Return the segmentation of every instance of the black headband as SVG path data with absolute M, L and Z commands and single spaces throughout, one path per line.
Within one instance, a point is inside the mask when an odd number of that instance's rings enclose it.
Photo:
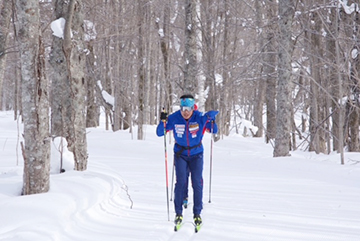
M 181 96 L 180 99 L 190 98 L 194 99 L 193 95 L 189 94 L 185 94 Z

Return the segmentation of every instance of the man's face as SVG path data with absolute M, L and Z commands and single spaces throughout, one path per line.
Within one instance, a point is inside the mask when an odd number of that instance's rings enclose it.
M 181 115 L 182 115 L 184 119 L 188 120 L 192 115 L 193 113 L 193 109 L 188 110 L 190 109 L 182 109 L 181 111 Z
M 192 98 L 182 98 L 180 102 L 180 107 L 181 113 L 184 119 L 188 120 L 192 115 L 193 114 L 194 106 L 194 99 Z

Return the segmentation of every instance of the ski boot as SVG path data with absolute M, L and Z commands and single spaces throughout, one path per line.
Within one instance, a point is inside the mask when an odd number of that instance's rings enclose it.
M 195 214 L 197 215 L 194 215 L 194 220 L 195 230 L 196 234 L 200 229 L 202 225 L 202 220 L 199 214 Z
M 175 224 L 174 231 L 178 231 L 180 228 L 182 224 L 183 216 L 181 214 L 177 214 L 175 217 L 175 221 L 174 219 Z

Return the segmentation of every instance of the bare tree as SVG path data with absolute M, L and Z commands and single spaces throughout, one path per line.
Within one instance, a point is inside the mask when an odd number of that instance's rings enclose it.
M 349 67 L 349 72 L 347 73 L 349 85 L 349 94 L 346 108 L 347 116 L 347 125 L 348 147 L 349 151 L 356 152 L 360 151 L 360 137 L 359 132 L 360 118 L 360 114 L 359 110 L 360 106 L 360 59 L 359 55 L 360 45 L 360 17 L 358 1 L 351 1 L 345 2 L 349 4 L 349 6 L 353 5 L 358 6 L 349 13 L 343 10 L 342 18 L 344 25 L 344 31 L 345 35 L 348 39 L 345 47 L 347 51 L 347 55 L 346 62 Z
M 292 38 L 292 25 L 295 12 L 295 0 L 279 0 L 279 52 L 279 57 L 278 72 L 279 74 L 277 100 L 277 128 L 274 151 L 274 157 L 285 156 L 289 155 L 290 148 L 291 114 L 291 65 L 293 45 Z
M 266 77 L 266 134 L 266 143 L 269 143 L 270 139 L 275 139 L 276 135 L 276 102 L 275 104 L 276 96 L 276 87 L 277 83 L 276 72 L 277 61 L 276 54 L 276 42 L 277 24 L 274 24 L 276 17 L 276 5 L 273 0 L 268 0 L 265 8 L 267 21 L 265 46 L 264 67 L 264 74 Z
M 263 61 L 264 57 L 265 59 L 264 36 L 266 33 L 263 25 L 263 7 L 260 0 L 255 0 L 255 7 L 257 10 L 256 15 L 257 35 L 258 33 L 257 40 L 257 50 L 259 53 L 259 60 L 260 58 L 258 69 L 258 75 L 257 86 L 255 95 L 256 95 L 254 106 L 254 125 L 258 127 L 258 129 L 255 134 L 255 137 L 262 137 L 264 129 L 263 126 L 263 113 L 266 90 L 267 89 L 266 80 L 264 77 L 265 73 L 263 73 L 265 65 L 270 64 Z
M 47 82 L 45 75 L 45 56 L 41 33 L 40 25 L 39 0 L 17 0 L 18 32 L 18 37 L 20 45 L 21 65 L 22 93 L 23 116 L 24 124 L 24 137 L 25 145 L 23 145 L 24 168 L 23 187 L 22 193 L 25 195 L 48 192 L 50 184 L 49 176 L 50 172 L 50 147 L 49 124 L 49 108 Z
M 324 139 L 324 123 L 323 121 L 325 117 L 324 110 L 325 104 L 325 99 L 324 88 L 322 79 L 323 77 L 321 73 L 322 67 L 322 61 L 323 53 L 322 49 L 320 35 L 321 37 L 321 28 L 322 26 L 318 11 L 316 11 L 318 5 L 316 4 L 311 6 L 314 11 L 311 11 L 311 20 L 313 21 L 308 22 L 308 30 L 306 33 L 309 43 L 309 49 L 308 53 L 310 61 L 310 75 L 311 79 L 310 84 L 311 104 L 310 109 L 310 146 L 309 151 L 314 151 L 317 153 L 326 153 L 326 143 Z
M 85 100 L 86 94 L 86 83 L 84 73 L 86 62 L 84 40 L 84 31 L 83 24 L 84 26 L 83 4 L 81 0 L 70 0 L 68 8 L 68 13 L 65 26 L 63 48 L 67 63 L 70 80 L 71 106 L 71 121 L 66 125 L 70 126 L 71 130 L 67 139 L 69 148 L 69 150 L 73 152 L 75 164 L 75 170 L 82 171 L 87 169 L 87 162 L 88 156 L 87 151 L 86 128 L 86 104 Z
M 52 94 L 53 99 L 52 102 L 52 131 L 53 135 L 66 137 L 69 150 L 73 152 L 75 164 L 75 170 L 81 171 L 87 169 L 87 160 L 86 121 L 86 106 L 85 97 L 87 93 L 86 88 L 86 84 L 84 72 L 86 62 L 84 40 L 83 41 L 84 31 L 83 27 L 84 22 L 82 1 L 78 0 L 64 1 L 60 0 L 55 2 L 55 9 L 58 18 L 62 16 L 65 20 L 64 39 L 53 38 L 52 57 L 51 62 L 54 70 Z
M 54 36 L 53 36 L 49 62 L 52 67 L 51 78 L 51 134 L 54 136 L 60 136 L 67 137 L 69 132 L 68 128 L 65 124 L 70 122 L 71 110 L 71 95 L 70 86 L 69 71 L 67 61 L 65 54 L 63 50 L 63 45 L 64 39 Z M 58 0 L 54 2 L 54 15 L 56 19 L 61 19 L 59 18 L 67 19 L 68 6 L 65 0 Z
M 146 4 L 146 0 L 141 0 L 138 5 L 138 109 L 138 134 L 137 139 L 141 141 L 144 137 L 143 126 L 145 124 L 144 120 L 145 116 L 144 112 L 145 108 L 145 97 L 144 99 L 145 91 L 145 63 L 144 36 L 144 16 L 146 13 L 145 8 Z
M 12 1 L 3 1 L 0 5 L 1 9 L 0 16 L 0 109 L 2 108 L 3 104 L 2 98 L 1 98 L 3 90 L 3 82 L 5 70 L 6 58 L 6 51 L 7 47 L 9 30 L 10 26 L 12 9 L 11 10 L 12 5 Z
M 231 35 L 230 27 L 231 21 L 231 17 L 227 14 L 225 14 L 224 19 L 224 32 L 223 36 L 224 40 L 222 54 L 221 58 L 222 60 L 222 70 L 221 72 L 223 80 L 223 87 L 220 92 L 223 95 L 220 95 L 220 117 L 218 121 L 218 125 L 220 126 L 219 135 L 223 134 L 227 136 L 230 134 L 231 120 L 231 110 L 232 102 L 231 93 L 233 93 L 232 88 L 230 73 L 231 69 L 227 61 L 232 62 L 235 58 L 235 53 L 231 54 L 233 52 L 233 48 L 231 48 L 231 42 L 235 46 L 238 38 L 237 35 Z M 224 9 L 226 13 L 232 8 L 228 0 L 224 1 Z
M 170 72 L 170 64 L 169 60 L 170 56 L 169 42 L 170 38 L 169 39 L 170 16 L 170 2 L 166 1 L 162 6 L 163 11 L 158 13 L 159 15 L 162 14 L 162 22 L 159 16 L 156 20 L 156 28 L 157 28 L 160 41 L 160 47 L 163 59 L 163 67 L 164 79 L 163 84 L 164 86 L 163 91 L 165 102 L 165 109 L 169 111 L 171 110 L 173 101 L 172 88 L 172 83 L 169 79 L 170 75 L 169 70 Z M 160 24 L 162 23 L 162 27 Z
M 194 91 L 195 87 L 194 80 L 196 80 L 197 72 L 197 61 L 196 57 L 197 53 L 196 28 L 196 20 L 195 22 L 196 14 L 196 0 L 185 0 L 185 44 L 184 63 L 185 67 L 184 68 L 184 76 L 183 93 L 190 93 Z

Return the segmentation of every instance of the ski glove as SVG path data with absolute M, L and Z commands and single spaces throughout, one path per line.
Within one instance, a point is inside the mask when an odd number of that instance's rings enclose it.
M 204 114 L 207 116 L 208 120 L 212 121 L 216 121 L 215 120 L 216 115 L 220 112 L 219 111 L 211 110 L 212 111 L 208 111 L 208 112 Z
M 162 111 L 160 116 L 160 120 L 163 121 L 167 121 L 167 113 L 164 111 Z

